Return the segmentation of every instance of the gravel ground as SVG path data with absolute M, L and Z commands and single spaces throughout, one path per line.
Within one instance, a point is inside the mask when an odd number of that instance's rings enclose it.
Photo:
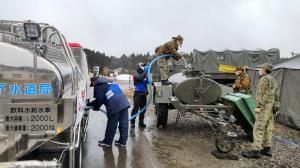
M 244 150 L 248 150 L 252 144 L 249 140 L 243 139 L 238 140 L 234 149 L 231 153 L 238 156 L 239 160 L 235 161 L 231 160 L 221 160 L 214 157 L 210 152 L 215 149 L 214 144 L 215 140 L 213 133 L 209 125 L 196 116 L 192 116 L 188 118 L 181 118 L 177 124 L 176 123 L 177 110 L 169 111 L 168 124 L 167 129 L 158 129 L 156 126 L 156 116 L 153 110 L 153 105 L 148 107 L 146 118 L 147 128 L 144 130 L 151 147 L 160 163 L 160 167 L 173 168 L 198 168 L 202 167 L 207 168 L 284 168 L 300 168 L 300 131 L 276 123 L 274 129 L 273 145 L 272 149 L 273 153 L 273 157 L 271 158 L 263 156 L 259 159 L 247 159 L 242 157 L 240 153 Z M 131 95 L 128 95 L 130 100 Z
M 148 136 L 151 142 L 151 146 L 157 155 L 157 157 L 163 167 L 172 167 L 176 168 L 193 167 L 208 167 L 241 168 L 239 167 L 248 168 L 258 167 L 269 168 L 292 168 L 300 167 L 300 148 L 296 145 L 300 143 L 300 132 L 282 125 L 278 124 L 275 125 L 273 143 L 273 157 L 271 158 L 263 156 L 261 159 L 248 159 L 244 158 L 240 155 L 240 151 L 249 149 L 251 143 L 246 140 L 238 140 L 232 154 L 239 155 L 239 161 L 220 160 L 215 158 L 211 153 L 214 148 L 214 137 L 211 129 L 209 125 L 205 123 L 203 123 L 199 117 L 193 116 L 189 118 L 181 118 L 177 124 L 175 123 L 177 114 L 177 111 L 170 111 L 169 114 L 168 127 L 165 129 L 157 129 L 155 116 L 153 111 L 153 107 L 149 107 L 147 114 L 147 121 L 150 126 L 146 130 Z

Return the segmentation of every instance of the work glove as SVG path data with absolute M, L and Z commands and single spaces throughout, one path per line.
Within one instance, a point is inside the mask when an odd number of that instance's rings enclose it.
M 182 57 L 182 56 L 178 54 L 178 55 L 175 56 L 175 60 L 177 60 L 177 61 L 181 59 Z
M 148 72 L 150 69 L 148 65 L 147 64 L 144 68 L 144 72 L 148 73 Z
M 89 105 L 85 106 L 84 110 L 85 108 L 85 111 L 87 111 L 94 108 L 93 106 L 87 106 Z

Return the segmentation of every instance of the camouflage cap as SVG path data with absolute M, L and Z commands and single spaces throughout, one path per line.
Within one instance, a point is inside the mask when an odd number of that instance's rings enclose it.
M 181 41 L 183 41 L 184 40 L 182 36 L 180 35 L 177 36 L 172 38 L 173 39 L 177 39 Z
M 263 68 L 269 71 L 272 71 L 273 69 L 273 65 L 270 63 L 265 63 L 263 64 L 258 66 L 259 68 Z

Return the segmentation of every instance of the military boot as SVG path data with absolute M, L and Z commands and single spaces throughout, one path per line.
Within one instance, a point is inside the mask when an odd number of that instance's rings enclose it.
M 241 153 L 243 157 L 250 158 L 260 158 L 259 151 L 255 150 L 251 150 L 253 151 L 242 151 L 242 153 Z
M 260 154 L 270 157 L 272 157 L 272 155 L 271 148 L 269 147 L 264 147 L 261 151 L 260 149 Z
M 161 83 L 162 81 L 162 85 L 167 85 L 172 84 L 167 80 L 162 80 Z

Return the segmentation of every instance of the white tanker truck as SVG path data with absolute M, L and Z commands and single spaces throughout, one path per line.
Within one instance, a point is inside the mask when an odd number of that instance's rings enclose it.
M 80 45 L 76 43 L 68 43 L 63 35 L 54 27 L 44 23 L 37 23 L 30 21 L 12 21 L 0 20 L 0 132 L 0 167 L 72 167 L 81 168 L 82 148 L 82 144 L 85 140 L 86 136 L 86 129 L 88 121 L 88 113 L 83 109 L 89 97 L 88 92 L 89 81 L 86 57 Z

